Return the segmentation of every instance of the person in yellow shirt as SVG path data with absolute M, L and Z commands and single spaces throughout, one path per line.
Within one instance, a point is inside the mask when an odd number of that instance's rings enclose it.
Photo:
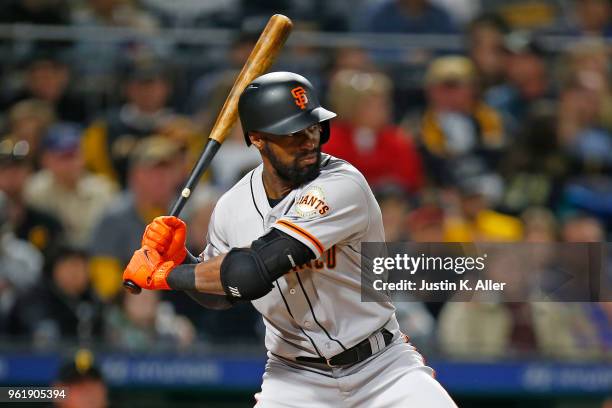
M 504 131 L 500 114 L 482 101 L 478 94 L 478 80 L 475 67 L 468 58 L 461 56 L 446 56 L 435 59 L 429 66 L 425 78 L 427 106 L 421 121 L 420 141 L 423 147 L 425 163 L 435 183 L 445 185 L 453 184 L 460 180 L 487 174 L 492 175 L 500 152 L 504 145 Z

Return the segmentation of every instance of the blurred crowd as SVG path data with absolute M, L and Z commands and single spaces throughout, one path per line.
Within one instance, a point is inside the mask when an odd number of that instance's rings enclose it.
M 463 43 L 461 50 L 448 50 L 445 44 L 411 49 L 382 45 L 375 49 L 352 47 L 319 49 L 296 41 L 284 52 L 274 69 L 295 71 L 309 78 L 321 92 L 321 100 L 339 115 L 332 123 L 332 137 L 322 150 L 350 162 L 364 174 L 378 198 L 382 211 L 387 241 L 446 242 L 605 242 L 612 231 L 612 2 L 608 0 L 557 1 L 341 0 L 192 1 L 130 0 L 6 0 L 1 7 L 0 23 L 131 29 L 116 40 L 0 38 L 0 239 L 0 336 L 11 341 L 30 341 L 40 347 L 75 342 L 144 350 L 154 347 L 182 348 L 200 342 L 223 343 L 257 342 L 263 331 L 260 318 L 247 303 L 223 312 L 205 310 L 182 293 L 145 292 L 139 296 L 126 295 L 121 286 L 121 272 L 139 243 L 146 224 L 169 209 L 200 150 L 237 73 L 247 57 L 265 20 L 273 13 L 282 12 L 295 19 L 296 29 L 308 34 L 320 32 L 452 35 Z M 456 357 L 502 357 L 539 354 L 560 358 L 612 356 L 612 308 L 609 303 L 468 303 L 422 304 L 415 302 L 397 304 L 402 327 L 420 347 Z M 219 196 L 260 162 L 258 152 L 244 145 L 241 130 L 236 125 L 182 216 L 188 224 L 188 247 L 194 255 L 204 250 L 209 217 Z M 154 34 L 173 28 L 223 28 L 235 33 L 229 46 L 175 44 Z M 563 40 L 551 47 L 550 37 Z

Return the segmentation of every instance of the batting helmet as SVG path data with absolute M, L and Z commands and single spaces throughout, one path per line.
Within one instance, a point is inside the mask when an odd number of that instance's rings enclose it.
M 288 135 L 302 130 L 317 123 L 322 124 L 321 145 L 329 140 L 330 130 L 328 121 L 337 115 L 321 106 L 312 85 L 307 79 L 300 75 L 289 72 L 273 72 L 261 76 L 252 81 L 245 89 L 240 97 L 238 107 L 240 119 L 247 145 L 251 144 L 248 135 L 249 131 L 259 131 L 279 135 Z

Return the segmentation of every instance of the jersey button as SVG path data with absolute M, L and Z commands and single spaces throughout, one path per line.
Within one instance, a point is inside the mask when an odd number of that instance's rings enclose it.
M 295 288 L 292 288 L 289 290 L 290 294 L 294 295 L 296 292 Z
M 312 325 L 310 321 L 306 321 L 305 320 L 304 325 L 306 328 L 310 328 Z

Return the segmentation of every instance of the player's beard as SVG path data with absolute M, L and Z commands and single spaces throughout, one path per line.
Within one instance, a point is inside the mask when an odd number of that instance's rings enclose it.
M 291 164 L 284 164 L 274 153 L 266 143 L 264 146 L 264 150 L 267 156 L 279 177 L 284 181 L 295 187 L 316 179 L 320 173 L 321 151 L 320 146 L 312 151 L 299 153 L 294 159 Z M 313 153 L 316 153 L 316 162 L 302 167 L 299 160 Z

